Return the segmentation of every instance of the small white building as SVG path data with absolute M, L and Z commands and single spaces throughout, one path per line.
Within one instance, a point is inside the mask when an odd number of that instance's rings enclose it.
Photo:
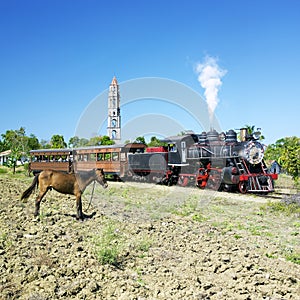
M 5 150 L 7 151 L 0 152 L 0 165 L 4 165 L 8 160 L 9 157 L 11 153 L 11 150 Z

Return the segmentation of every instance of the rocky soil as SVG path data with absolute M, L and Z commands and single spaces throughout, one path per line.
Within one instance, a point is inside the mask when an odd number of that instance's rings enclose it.
M 48 192 L 41 206 L 41 217 L 33 219 L 34 195 L 26 203 L 20 200 L 21 193 L 31 183 L 32 177 L 6 175 L 0 175 L 0 299 L 28 299 L 32 300 L 53 299 L 271 299 L 300 299 L 300 224 L 299 215 L 279 213 L 271 210 L 267 198 L 197 190 L 197 189 L 126 183 L 109 182 L 109 187 L 104 190 L 97 184 L 91 205 L 88 210 L 92 189 L 91 185 L 85 193 L 83 207 L 87 217 L 83 223 L 75 219 L 75 201 L 73 196 L 62 195 L 54 191 Z

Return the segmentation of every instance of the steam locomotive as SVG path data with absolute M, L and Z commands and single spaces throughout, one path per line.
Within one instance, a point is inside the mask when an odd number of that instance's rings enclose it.
M 214 130 L 207 132 L 203 132 L 199 135 L 191 133 L 181 136 L 175 136 L 163 140 L 168 146 L 147 148 L 145 153 L 130 154 L 128 157 L 128 163 L 129 177 L 136 179 L 150 178 L 154 181 L 161 182 L 168 185 L 177 184 L 181 186 L 195 185 L 202 189 L 207 187 L 211 189 L 230 191 L 237 190 L 242 193 L 252 192 L 255 193 L 266 193 L 274 191 L 274 182 L 277 178 L 277 174 L 270 174 L 263 159 L 264 155 L 264 147 L 259 141 L 259 136 L 254 134 L 248 134 L 247 129 L 240 129 L 240 141 L 237 140 L 237 133 L 233 130 L 220 134 Z
M 274 182 L 278 175 L 269 173 L 264 161 L 264 147 L 259 141 L 259 137 L 254 134 L 248 134 L 247 129 L 240 129 L 240 142 L 237 138 L 237 134 L 233 129 L 223 134 L 213 130 L 196 134 L 191 132 L 184 135 L 169 137 L 161 141 L 166 146 L 154 147 L 148 147 L 144 144 L 134 143 L 106 146 L 96 146 L 71 149 L 44 149 L 31 151 L 31 162 L 29 166 L 29 170 L 36 173 L 46 169 L 54 169 L 66 172 L 74 172 L 88 170 L 94 168 L 103 168 L 106 175 L 110 178 L 121 180 L 134 180 L 172 185 L 176 184 L 182 186 L 192 185 L 203 189 L 207 187 L 216 190 L 232 191 L 237 190 L 242 193 L 266 193 L 274 191 Z

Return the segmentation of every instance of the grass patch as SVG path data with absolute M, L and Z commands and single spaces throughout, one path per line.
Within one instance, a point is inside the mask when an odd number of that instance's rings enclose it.
M 293 225 L 295 228 L 300 228 L 300 222 L 294 222 Z
M 13 173 L 13 168 L 6 166 L 0 166 L 0 176 L 1 174 L 10 176 L 12 178 L 21 178 L 28 177 L 28 167 L 26 170 L 26 166 L 22 165 L 20 166 L 16 166 L 15 173 Z
M 223 214 L 224 212 L 224 208 L 223 208 L 219 205 L 211 205 L 210 209 L 215 213 L 219 214 Z
M 172 212 L 173 214 L 181 216 L 189 216 L 197 211 L 198 205 L 198 199 L 196 196 L 192 196 L 184 201 L 183 204 L 173 209 Z
M 141 258 L 145 257 L 147 252 L 148 252 L 153 243 L 152 240 L 147 237 L 145 237 L 141 239 L 137 241 L 136 241 L 134 246 L 136 250 L 140 252 L 138 256 Z
M 140 240 L 138 244 L 136 246 L 137 249 L 143 252 L 148 252 L 152 244 L 152 241 L 150 239 L 146 238 L 145 238 L 141 240 Z
M 234 238 L 236 239 L 240 239 L 244 237 L 243 236 L 239 234 L 234 234 Z
M 199 214 L 194 214 L 192 218 L 194 221 L 200 222 L 204 222 L 208 220 L 209 220 L 209 218 L 204 216 L 203 215 L 198 213 Z
M 285 199 L 279 202 L 273 202 L 269 201 L 265 204 L 260 207 L 261 210 L 264 211 L 269 211 L 273 213 L 283 213 L 289 216 L 294 215 L 300 215 L 300 203 L 299 199 L 298 199 L 288 198 L 290 199 Z
M 292 253 L 288 254 L 285 256 L 286 260 L 287 260 L 296 264 L 300 265 L 300 252 L 296 253 Z
M 226 233 L 234 230 L 236 226 L 235 224 L 227 220 L 225 220 L 221 222 L 218 221 L 212 222 L 212 226 L 213 226 L 220 229 L 222 233 L 222 234 L 226 234 Z
M 4 167 L 0 167 L 0 174 L 7 174 L 8 173 L 8 169 Z
M 1 233 L 0 236 L 0 249 L 8 249 L 12 246 L 12 242 L 10 241 L 9 236 L 7 233 Z
M 107 264 L 116 266 L 120 264 L 119 260 L 121 251 L 124 247 L 124 242 L 121 234 L 117 228 L 114 222 L 109 222 L 103 229 L 100 236 L 94 236 L 93 240 L 95 248 L 95 253 L 98 260 L 101 264 Z
M 254 226 L 249 227 L 249 231 L 252 235 L 259 236 L 263 235 L 263 232 L 262 232 L 265 228 L 265 226 L 256 225 L 252 225 Z
M 267 253 L 264 255 L 268 258 L 274 259 L 278 258 L 277 254 L 276 256 L 272 251 L 271 253 Z

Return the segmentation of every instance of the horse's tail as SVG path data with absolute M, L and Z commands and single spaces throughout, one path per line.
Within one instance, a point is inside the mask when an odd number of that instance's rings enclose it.
M 39 175 L 36 175 L 34 178 L 32 183 L 30 187 L 24 191 L 21 197 L 21 200 L 29 198 L 29 197 L 32 193 L 36 185 L 37 187 L 38 185 L 38 179 Z

